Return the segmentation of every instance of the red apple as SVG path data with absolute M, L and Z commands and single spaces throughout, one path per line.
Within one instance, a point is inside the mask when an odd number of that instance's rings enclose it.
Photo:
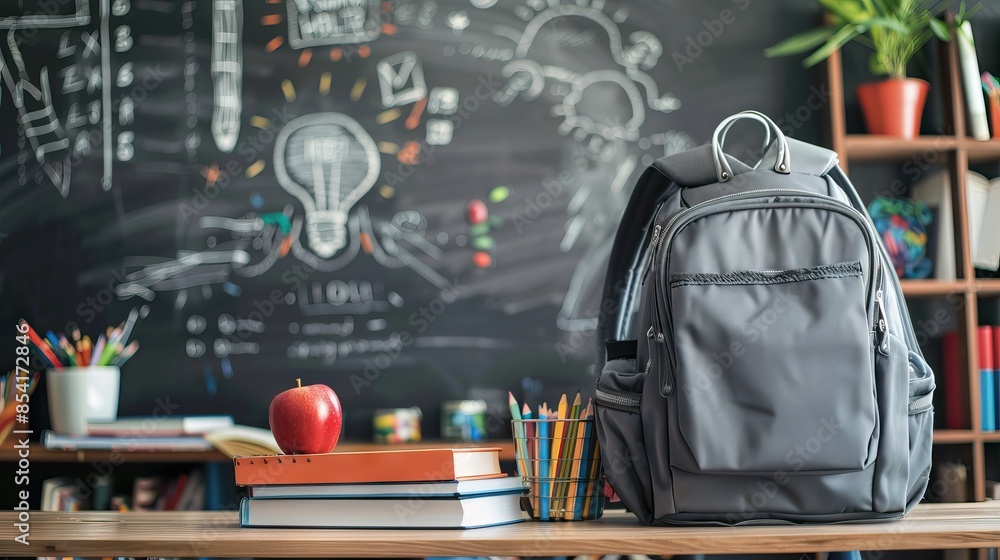
M 305 454 L 328 453 L 334 449 L 338 441 L 341 430 L 343 415 L 340 402 L 336 394 L 329 386 L 319 384 L 302 387 L 300 379 L 296 379 L 297 387 L 285 391 L 274 397 L 269 408 L 269 422 L 272 433 L 281 451 L 286 454 Z

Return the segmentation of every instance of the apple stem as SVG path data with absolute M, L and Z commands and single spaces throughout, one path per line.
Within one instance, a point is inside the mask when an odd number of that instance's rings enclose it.
M 297 387 L 302 387 L 301 378 L 296 378 Z

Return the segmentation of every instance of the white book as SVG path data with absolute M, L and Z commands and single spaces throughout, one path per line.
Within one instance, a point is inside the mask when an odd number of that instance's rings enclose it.
M 88 422 L 88 434 L 99 436 L 165 436 L 198 435 L 217 430 L 234 426 L 232 416 L 218 415 L 203 415 L 201 416 L 166 416 L 161 418 L 151 417 L 123 417 L 111 422 L 102 423 Z
M 936 212 L 935 220 L 936 238 L 936 253 L 932 256 L 935 273 L 935 278 L 944 281 L 952 281 L 956 279 L 955 233 L 950 182 L 950 174 L 946 171 L 941 171 L 926 178 L 913 186 L 911 193 L 912 198 L 923 202 Z
M 511 493 L 462 498 L 424 499 L 404 498 L 340 499 L 242 499 L 240 506 L 240 522 L 242 527 L 302 527 L 325 528 L 443 528 L 466 529 L 514 523 L 526 519 L 520 508 L 520 493 Z
M 200 436 L 152 437 L 118 437 L 76 436 L 59 434 L 46 430 L 42 436 L 42 444 L 46 449 L 75 451 L 84 450 L 141 451 L 145 452 L 160 451 L 204 451 L 211 450 L 212 446 L 207 440 Z
M 986 480 L 986 500 L 1000 500 L 1000 482 Z
M 287 498 L 402 497 L 434 498 L 457 497 L 503 493 L 520 493 L 523 487 L 521 479 L 517 476 L 503 478 L 477 479 L 443 482 L 411 483 L 328 484 L 292 485 L 269 485 L 253 486 L 249 488 L 249 497 L 258 499 Z
M 981 235 L 984 229 L 985 213 L 991 189 L 990 181 L 977 173 L 969 171 L 967 175 L 968 179 L 967 198 L 969 230 L 970 238 L 970 251 L 974 265 L 980 268 L 979 257 Z
M 974 266 L 981 269 L 996 271 L 1000 266 L 1000 178 L 989 180 L 974 171 L 967 171 L 966 198 L 969 227 L 970 249 Z M 956 280 L 955 227 L 952 208 L 953 203 L 950 185 L 950 175 L 946 170 L 929 176 L 912 187 L 911 197 L 928 205 L 936 213 L 937 248 L 933 259 L 936 279 L 947 281 Z
M 977 140 L 984 141 L 990 138 L 984 94 L 982 88 L 981 75 L 972 32 L 971 25 L 967 20 L 957 31 L 958 52 L 966 98 L 970 134 Z
M 989 183 L 989 191 L 983 205 L 977 242 L 973 256 L 973 263 L 976 268 L 993 271 L 1000 269 L 1000 178 L 994 178 Z M 970 195 L 969 205 L 971 213 L 973 202 Z

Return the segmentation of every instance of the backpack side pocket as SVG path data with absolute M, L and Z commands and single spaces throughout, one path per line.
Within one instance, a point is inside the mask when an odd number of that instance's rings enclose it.
M 623 503 L 644 523 L 651 524 L 653 508 L 651 501 L 653 495 L 643 437 L 642 419 L 640 414 L 643 388 L 648 372 L 637 369 L 636 358 L 610 360 L 604 367 L 598 381 L 595 397 L 596 409 L 596 428 L 601 447 L 603 468 L 609 482 Z

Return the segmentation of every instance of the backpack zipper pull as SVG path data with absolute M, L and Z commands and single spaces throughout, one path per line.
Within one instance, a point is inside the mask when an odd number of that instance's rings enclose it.
M 645 278 L 649 271 L 655 268 L 654 264 L 656 247 L 659 236 L 662 229 L 660 225 L 656 225 L 653 230 L 649 244 L 647 248 L 648 254 L 647 259 L 648 259 L 644 267 L 643 272 L 640 278 L 644 281 Z
M 875 297 L 877 325 L 875 325 L 876 331 L 876 339 L 879 352 L 886 356 L 889 356 L 889 346 L 888 341 L 886 316 L 884 308 L 884 295 L 883 291 L 880 287 L 876 292 Z

